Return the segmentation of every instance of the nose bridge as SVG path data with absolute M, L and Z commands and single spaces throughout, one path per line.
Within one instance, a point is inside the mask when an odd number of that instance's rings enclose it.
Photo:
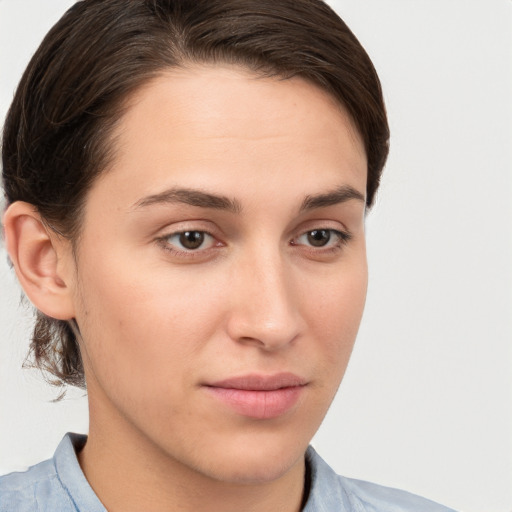
M 299 333 L 300 327 L 300 318 L 296 294 L 294 288 L 292 269 L 288 266 L 278 248 L 260 247 L 243 257 L 238 259 L 233 275 L 235 292 L 229 322 L 231 336 L 239 341 L 254 342 L 269 350 L 276 349 L 293 341 Z

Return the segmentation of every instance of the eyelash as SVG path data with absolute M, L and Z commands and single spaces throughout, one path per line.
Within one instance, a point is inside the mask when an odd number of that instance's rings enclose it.
M 163 249 L 178 257 L 185 258 L 200 258 L 205 256 L 205 252 L 215 248 L 225 246 L 221 242 L 215 241 L 215 236 L 207 231 L 198 229 L 198 230 L 191 229 L 189 230 L 184 230 L 171 233 L 158 238 L 157 242 L 161 245 Z M 315 228 L 304 232 L 290 241 L 290 246 L 298 246 L 303 245 L 307 251 L 317 254 L 329 254 L 334 253 L 340 250 L 352 239 L 352 235 L 348 232 L 329 228 Z M 204 249 L 199 248 L 195 249 L 176 249 L 175 246 L 168 241 L 174 237 L 179 237 L 187 233 L 199 233 L 212 239 L 211 246 Z M 324 231 L 329 233 L 329 239 L 326 246 L 316 246 L 297 243 L 296 240 L 319 231 Z M 331 239 L 334 234 L 335 239 L 331 244 Z
M 158 238 L 157 241 L 163 248 L 165 250 L 171 253 L 172 255 L 183 258 L 191 258 L 204 257 L 206 251 L 208 251 L 216 246 L 220 247 L 224 245 L 219 242 L 215 242 L 215 237 L 210 233 L 204 230 L 196 229 L 191 229 L 189 230 L 183 230 L 171 233 Z M 200 233 L 212 239 L 212 246 L 205 249 L 198 248 L 196 249 L 177 249 L 168 241 L 173 237 L 179 237 L 187 233 Z
M 312 245 L 303 244 L 308 250 L 318 254 L 327 254 L 339 251 L 352 239 L 352 235 L 348 232 L 329 228 L 314 228 L 316 229 L 309 230 L 303 233 L 291 241 L 291 245 L 301 245 L 294 242 L 296 239 L 300 239 L 302 237 L 306 237 L 315 232 L 329 232 L 329 239 L 326 245 L 316 247 Z M 335 238 L 332 240 L 333 234 Z

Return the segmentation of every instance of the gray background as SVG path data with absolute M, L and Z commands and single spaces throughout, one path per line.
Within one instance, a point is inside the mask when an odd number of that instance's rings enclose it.
M 512 2 L 508 0 L 334 0 L 330 1 L 367 48 L 382 78 L 392 129 L 392 149 L 377 204 L 367 220 L 371 280 L 367 308 L 354 354 L 342 388 L 313 444 L 339 473 L 410 490 L 468 512 L 510 512 L 512 508 L 512 378 L 511 374 L 512 250 Z M 64 402 L 50 403 L 57 393 L 44 384 L 37 372 L 20 369 L 27 347 L 31 315 L 29 306 L 20 305 L 20 291 L 7 264 L 4 247 L 0 247 L 0 474 L 27 466 L 51 455 L 64 431 L 87 431 L 87 404 L 82 392 L 70 391 Z M 3 118 L 20 75 L 41 38 L 71 2 L 67 0 L 0 0 L 0 114 Z

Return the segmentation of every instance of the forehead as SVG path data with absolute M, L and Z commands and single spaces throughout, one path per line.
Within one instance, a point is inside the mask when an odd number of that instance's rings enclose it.
M 222 192 L 237 194 L 237 188 L 243 191 L 253 186 L 280 181 L 279 177 L 291 186 L 292 182 L 299 185 L 307 175 L 309 181 L 331 180 L 335 187 L 341 179 L 364 192 L 366 184 L 366 156 L 361 138 L 351 118 L 340 104 L 324 90 L 301 78 L 284 79 L 259 77 L 243 69 L 224 66 L 198 66 L 168 71 L 144 85 L 130 99 L 113 136 L 115 154 L 112 167 L 98 183 L 107 183 L 111 199 L 122 194 L 129 200 L 137 201 L 134 195 L 157 193 L 161 187 L 179 185 L 196 187 L 202 183 L 231 189 Z
M 292 137 L 305 128 L 304 121 L 321 125 L 343 136 L 350 135 L 353 143 L 362 145 L 362 140 L 350 116 L 340 102 L 320 87 L 301 77 L 285 78 L 261 76 L 244 68 L 225 65 L 198 65 L 168 70 L 139 88 L 130 98 L 122 124 L 121 132 L 126 132 L 127 125 L 142 126 L 150 115 L 154 120 L 161 119 L 170 127 L 175 120 L 185 128 L 181 121 L 186 120 L 197 135 L 210 135 L 208 130 L 213 129 L 218 137 L 233 135 L 256 139 L 282 133 L 284 127 Z M 269 130 L 270 125 L 275 123 L 275 131 Z M 289 126 L 282 126 L 287 120 Z

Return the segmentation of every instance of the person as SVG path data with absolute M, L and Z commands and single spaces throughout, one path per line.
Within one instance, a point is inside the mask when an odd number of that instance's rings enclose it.
M 48 33 L 22 78 L 5 123 L 2 152 L 3 180 L 7 206 L 3 219 L 7 249 L 19 281 L 38 312 L 31 345 L 36 363 L 62 383 L 87 388 L 90 414 L 89 436 L 67 434 L 51 460 L 0 478 L 0 511 L 165 511 L 169 510 L 264 511 L 448 511 L 445 507 L 405 492 L 338 476 L 309 445 L 339 387 L 352 350 L 364 306 L 367 282 L 364 220 L 374 200 L 388 152 L 389 132 L 379 79 L 369 57 L 343 21 L 321 0 L 84 0 L 76 3 Z

